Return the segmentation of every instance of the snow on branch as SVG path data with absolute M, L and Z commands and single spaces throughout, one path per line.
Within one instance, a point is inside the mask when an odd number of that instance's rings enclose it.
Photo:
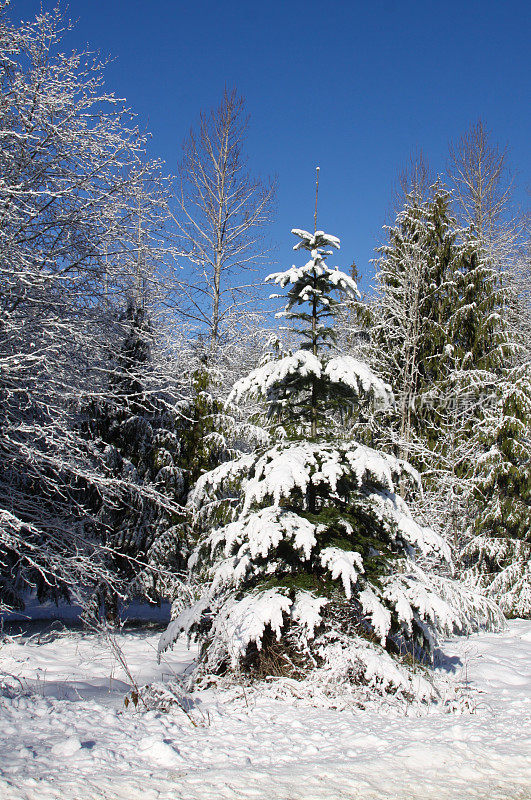
M 279 641 L 284 623 L 284 615 L 289 615 L 293 601 L 279 590 L 271 589 L 262 592 L 248 594 L 240 600 L 229 598 L 222 608 L 214 621 L 213 630 L 214 636 L 230 658 L 231 665 L 233 669 L 237 668 L 241 657 L 245 654 L 250 643 L 254 642 L 260 651 L 265 630 L 268 625 Z
M 355 585 L 359 574 L 364 572 L 363 560 L 359 553 L 352 551 L 346 551 L 336 547 L 327 547 L 322 549 L 320 555 L 321 565 L 329 570 L 333 579 L 341 578 L 346 596 L 350 601 L 352 594 L 351 587 Z
M 262 557 L 264 558 L 284 540 L 291 540 L 297 550 L 301 551 L 302 555 L 305 560 L 309 559 L 312 549 L 316 545 L 315 527 L 312 523 L 295 513 L 275 506 L 269 506 L 241 518 L 213 532 L 209 539 L 211 549 L 224 543 L 224 552 L 227 557 L 237 549 L 238 555 L 242 555 L 242 548 L 253 558 Z
M 291 616 L 292 620 L 300 625 L 304 630 L 306 640 L 314 638 L 315 629 L 320 626 L 322 622 L 321 609 L 328 604 L 328 600 L 321 597 L 316 597 L 309 592 L 305 591 L 298 591 L 296 595 L 291 611 Z
M 316 257 L 300 267 L 293 266 L 288 270 L 272 273 L 265 278 L 265 282 L 273 282 L 283 288 L 290 284 L 300 284 L 300 291 L 299 296 L 302 302 L 308 302 L 313 294 L 318 295 L 323 303 L 324 290 L 305 284 L 308 279 L 323 278 L 330 284 L 329 289 L 337 289 L 345 294 L 350 298 L 356 298 L 360 297 L 356 282 L 348 275 L 337 268 L 329 268 L 324 261 Z
M 284 357 L 277 361 L 270 361 L 254 369 L 246 376 L 235 383 L 227 401 L 237 403 L 247 396 L 267 398 L 271 391 L 294 376 L 305 377 L 312 375 L 317 378 L 321 378 L 322 368 L 319 359 L 310 352 L 305 350 L 298 350 L 294 353 Z
M 371 588 L 367 587 L 359 594 L 358 599 L 364 612 L 369 616 L 371 625 L 383 647 L 385 644 L 387 635 L 391 627 L 391 614 L 388 608 L 386 608 Z
M 343 385 L 355 391 L 357 395 L 372 395 L 384 408 L 393 404 L 393 394 L 390 386 L 376 376 L 372 370 L 364 363 L 350 356 L 343 356 L 332 357 L 325 367 L 325 373 L 333 383 Z
M 327 234 L 323 231 L 319 230 L 312 234 L 302 229 L 295 228 L 290 232 L 302 240 L 292 247 L 295 250 L 304 249 L 312 251 L 318 248 L 326 247 L 330 246 L 340 250 L 340 238 Z

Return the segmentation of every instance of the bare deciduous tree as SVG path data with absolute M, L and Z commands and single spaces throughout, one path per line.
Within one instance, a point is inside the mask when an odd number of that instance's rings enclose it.
M 146 210 L 142 218 L 156 217 L 160 196 L 144 189 L 150 183 L 151 166 L 144 163 L 145 137 L 139 134 L 124 103 L 103 87 L 103 65 L 91 52 L 64 54 L 60 48 L 66 25 L 58 9 L 17 27 L 9 23 L 3 2 L 0 6 L 0 475 L 0 606 L 19 602 L 25 589 L 36 584 L 51 590 L 65 586 L 77 591 L 91 584 L 112 580 L 95 533 L 86 494 L 116 504 L 124 489 L 124 481 L 113 478 L 98 448 L 79 434 L 77 409 L 83 395 L 105 390 L 109 348 L 117 333 L 117 317 L 110 306 L 123 304 L 123 292 L 131 282 L 131 257 L 139 247 L 135 231 L 139 193 Z
M 179 230 L 182 253 L 191 267 L 189 278 L 179 281 L 187 301 L 184 313 L 207 330 L 212 343 L 217 343 L 223 323 L 245 299 L 249 286 L 248 271 L 257 266 L 267 251 L 262 238 L 264 225 L 270 220 L 276 182 L 263 182 L 250 176 L 243 151 L 248 123 L 244 101 L 235 90 L 225 91 L 219 107 L 207 113 L 201 113 L 197 128 L 192 128 L 183 146 L 183 157 L 180 167 L 181 184 L 175 221 Z
M 490 132 L 482 121 L 478 120 L 468 131 L 449 147 L 448 174 L 453 189 L 459 215 L 464 224 L 473 225 L 484 254 L 494 258 L 501 267 L 513 256 L 518 236 L 518 226 L 510 212 L 510 205 L 512 189 L 512 179 L 508 165 L 508 146 L 502 147 L 493 141 Z
M 392 210 L 396 216 L 402 209 L 407 197 L 412 195 L 417 197 L 420 202 L 427 199 L 430 195 L 431 188 L 436 181 L 436 177 L 433 172 L 422 150 L 418 149 L 412 152 L 405 164 L 398 173 L 393 194 Z

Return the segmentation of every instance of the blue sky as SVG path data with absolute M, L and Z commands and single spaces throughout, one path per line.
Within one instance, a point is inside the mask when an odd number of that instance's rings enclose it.
M 421 148 L 435 171 L 444 169 L 448 143 L 481 116 L 499 143 L 509 144 L 518 184 L 517 200 L 524 202 L 531 181 L 529 147 L 530 130 L 531 4 L 528 0 L 420 2 L 386 2 L 271 0 L 259 3 L 252 0 L 71 0 L 67 13 L 79 23 L 66 42 L 71 47 L 90 46 L 116 58 L 107 71 L 109 87 L 128 101 L 152 133 L 151 153 L 164 159 L 170 172 L 176 170 L 182 140 L 200 110 L 217 105 L 225 85 L 236 86 L 246 98 L 251 121 L 247 148 L 252 171 L 279 176 L 277 217 L 271 233 L 278 247 L 275 258 L 288 267 L 292 262 L 290 228 L 313 225 L 315 165 L 321 166 L 319 226 L 342 239 L 342 250 L 334 262 L 345 268 L 354 260 L 369 281 L 374 246 L 379 243 L 397 172 L 414 150 Z M 10 13 L 12 18 L 33 16 L 41 4 L 32 0 L 13 0 Z M 44 9 L 55 5 L 43 0 Z

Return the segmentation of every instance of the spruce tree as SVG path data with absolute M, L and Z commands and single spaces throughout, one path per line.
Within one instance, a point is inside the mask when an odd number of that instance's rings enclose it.
M 223 336 L 213 345 L 200 336 L 194 343 L 189 361 L 184 370 L 187 382 L 186 398 L 182 406 L 183 425 L 181 434 L 179 464 L 182 470 L 187 495 L 201 475 L 211 470 L 219 464 L 250 450 L 257 441 L 266 441 L 269 435 L 260 423 L 260 415 L 255 403 L 244 409 L 226 402 L 233 384 L 238 377 L 247 373 L 246 363 L 256 363 L 257 354 L 262 352 L 261 340 L 266 332 L 257 328 L 258 337 L 242 326 L 232 331 L 233 336 Z
M 504 319 L 505 294 L 497 273 L 484 255 L 473 230 L 460 231 L 448 284 L 447 342 L 441 355 L 441 375 L 432 390 L 432 423 L 438 439 L 433 449 L 437 469 L 432 482 L 433 489 L 444 497 L 448 514 L 448 530 L 456 547 L 461 547 L 472 517 L 478 516 L 471 504 L 471 476 L 483 447 L 478 432 L 485 422 L 485 399 L 494 395 L 504 365 L 512 351 Z
M 468 531 L 468 540 L 462 554 L 464 576 L 468 582 L 481 588 L 487 595 L 497 601 L 507 615 L 529 617 L 531 613 L 531 373 L 528 363 L 506 371 L 496 386 L 496 393 L 493 405 L 487 409 L 478 434 L 484 448 L 472 471 L 474 520 Z
M 225 444 L 219 430 L 219 420 L 223 412 L 223 401 L 217 396 L 215 376 L 208 363 L 208 355 L 205 351 L 199 357 L 198 362 L 192 370 L 190 384 L 190 393 L 185 411 L 187 423 L 184 428 L 181 443 L 181 462 L 188 492 L 202 474 L 217 465 L 220 461 L 224 460 Z
M 528 522 L 526 503 L 520 503 L 517 494 L 524 489 L 518 479 L 512 489 L 505 487 L 508 461 L 518 470 L 513 453 L 527 451 L 522 381 L 513 387 L 507 383 L 515 353 L 506 319 L 508 297 L 498 267 L 491 261 L 474 229 L 460 230 L 450 214 L 450 196 L 437 184 L 430 199 L 423 204 L 418 197 L 410 196 L 394 227 L 389 230 L 390 241 L 382 250 L 378 276 L 379 297 L 375 341 L 382 355 L 383 375 L 389 380 L 397 379 L 399 403 L 391 419 L 399 452 L 408 456 L 421 469 L 426 490 L 423 507 L 432 513 L 439 529 L 461 555 L 459 566 L 470 584 L 483 588 L 508 611 L 513 601 L 503 600 L 500 586 L 505 580 L 505 593 L 510 592 L 509 577 L 524 595 L 522 567 L 527 549 L 520 538 L 517 543 L 503 519 L 518 518 L 524 530 Z M 518 394 L 519 416 L 514 417 L 510 409 L 517 404 L 514 393 Z M 498 519 L 494 535 L 492 519 Z M 504 445 L 505 432 L 512 431 Z
M 377 300 L 374 307 L 372 337 L 377 361 L 384 376 L 394 387 L 397 401 L 389 417 L 398 455 L 411 460 L 422 469 L 432 462 L 428 452 L 440 441 L 434 417 L 434 389 L 445 376 L 448 338 L 448 322 L 451 312 L 449 299 L 458 251 L 456 243 L 457 232 L 448 207 L 448 194 L 438 182 L 432 189 L 432 196 L 425 201 L 415 192 L 407 195 L 404 207 L 398 215 L 394 226 L 387 228 L 389 242 L 380 249 L 377 276 Z
M 407 649 L 428 658 L 433 644 L 432 629 L 437 626 L 448 631 L 463 621 L 459 611 L 443 600 L 415 560 L 418 553 L 450 557 L 442 539 L 416 522 L 395 488 L 401 480 L 416 480 L 415 472 L 407 463 L 344 436 L 343 419 L 356 416 L 365 404 L 392 404 L 392 391 L 366 364 L 336 351 L 333 321 L 339 303 L 334 294 L 356 296 L 356 285 L 348 275 L 325 264 L 331 248 L 339 248 L 339 239 L 321 232 L 292 231 L 299 240 L 294 249 L 309 251 L 311 259 L 303 266 L 272 274 L 266 280 L 288 289 L 286 306 L 280 315 L 297 324 L 301 340 L 300 349 L 261 365 L 235 384 L 230 400 L 236 402 L 251 396 L 263 399 L 273 428 L 273 444 L 227 462 L 201 477 L 189 497 L 201 538 L 190 561 L 191 577 L 202 584 L 201 597 L 193 607 L 185 609 L 170 625 L 160 642 L 161 651 L 170 645 L 183 630 L 198 637 L 202 644 L 201 666 L 206 672 L 245 669 L 254 674 L 304 674 L 305 669 L 341 660 L 351 678 L 367 681 L 376 648 L 386 664 L 384 649 L 395 653 Z M 371 676 L 383 684 L 400 683 L 396 669 L 391 678 L 376 667 Z
M 177 411 L 173 397 L 165 397 L 163 392 L 147 390 L 151 366 L 153 333 L 146 313 L 141 305 L 131 299 L 120 321 L 123 341 L 118 353 L 110 355 L 107 391 L 103 397 L 93 397 L 83 408 L 83 431 L 104 455 L 109 473 L 114 481 L 123 481 L 119 500 L 113 504 L 99 503 L 97 497 L 92 499 L 97 520 L 96 531 L 108 550 L 109 567 L 122 585 L 122 596 L 143 595 L 152 601 L 173 595 L 178 574 L 183 570 L 186 546 L 183 531 L 184 515 L 180 509 L 185 501 L 183 474 L 179 464 L 182 421 Z M 92 613 L 101 613 L 110 621 L 116 621 L 118 595 L 103 584 L 95 589 L 92 607 Z

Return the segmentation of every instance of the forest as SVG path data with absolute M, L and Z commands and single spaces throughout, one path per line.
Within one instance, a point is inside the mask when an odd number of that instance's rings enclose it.
M 183 144 L 179 170 L 170 176 L 162 162 L 147 157 L 147 137 L 131 110 L 105 86 L 105 64 L 90 52 L 62 52 L 66 22 L 59 9 L 16 27 L 1 4 L 0 47 L 2 65 L 0 219 L 0 610 L 23 611 L 29 599 L 80 604 L 87 624 L 113 628 L 129 602 L 171 603 L 171 620 L 158 645 L 161 655 L 185 632 L 200 644 L 195 681 L 221 675 L 240 682 L 283 677 L 322 686 L 357 685 L 373 692 L 430 695 L 430 681 L 417 678 L 416 665 L 430 666 L 438 637 L 502 627 L 504 619 L 531 615 L 531 298 L 529 216 L 513 203 L 508 149 L 494 140 L 485 121 L 475 121 L 449 148 L 446 172 L 434 176 L 420 153 L 400 174 L 373 263 L 371 287 L 360 293 L 358 268 L 340 246 L 341 231 L 320 230 L 317 174 L 314 217 L 291 220 L 294 250 L 272 257 L 268 228 L 275 212 L 276 182 L 258 179 L 247 168 L 245 100 L 229 87 L 215 108 L 200 112 Z
M 313 125 L 340 152 L 338 132 L 351 142 L 346 108 L 329 124 L 328 112 L 343 99 L 354 107 L 363 137 L 374 139 L 379 95 L 369 96 L 380 79 L 392 94 L 394 75 L 407 74 L 407 87 L 429 85 L 410 112 L 428 115 L 442 67 L 432 61 L 433 21 L 400 27 L 400 38 L 429 33 L 429 59 L 416 38 L 417 84 L 404 46 L 394 58 L 398 29 L 361 4 L 332 4 L 312 32 L 312 56 L 288 32 L 308 31 L 317 20 L 314 0 L 305 3 L 304 19 L 289 4 L 241 5 L 240 17 L 227 14 L 226 3 L 142 5 L 142 52 L 133 49 L 139 35 L 136 3 L 80 4 L 83 37 L 93 21 L 102 36 L 114 18 L 117 50 L 126 51 L 124 73 L 147 69 L 148 96 L 158 103 L 153 81 L 168 77 L 176 63 L 182 74 L 180 93 L 166 90 L 165 115 L 188 95 L 197 100 L 196 117 L 181 120 L 174 164 L 154 155 L 162 139 L 145 128 L 145 108 L 137 114 L 111 87 L 112 60 L 85 46 L 72 50 L 76 28 L 65 9 L 46 4 L 27 22 L 17 22 L 23 3 L 0 1 L 0 795 L 3 800 L 526 800 L 529 790 L 529 688 L 531 687 L 531 244 L 526 176 L 473 100 L 468 125 L 459 136 L 449 129 L 443 168 L 433 168 L 413 140 L 408 163 L 394 165 L 386 202 L 372 220 L 379 235 L 370 264 L 352 252 L 361 229 L 328 227 L 328 220 L 346 220 L 337 188 L 342 177 L 320 153 L 308 164 L 311 192 L 296 185 L 300 209 L 288 220 L 281 201 L 286 182 L 295 186 L 307 163 Z M 352 220 L 364 209 L 380 159 L 390 160 L 380 141 L 368 154 L 350 147 L 357 175 L 361 162 L 371 163 L 352 190 Z M 246 93 L 228 79 L 214 106 L 202 102 L 214 80 L 231 74 L 233 50 L 240 46 L 249 75 L 241 75 Z M 487 3 L 457 64 L 460 70 L 487 30 Z M 363 61 L 350 39 L 372 47 L 361 99 L 356 99 L 357 64 Z M 500 51 L 483 52 L 486 84 L 495 96 L 494 65 Z M 445 70 L 451 71 L 451 38 L 443 39 L 444 19 L 436 20 Z M 280 107 L 256 120 L 257 101 L 267 105 L 267 83 Z M 467 28 L 467 4 L 459 4 L 451 36 Z M 335 35 L 332 66 L 322 56 L 325 30 Z M 278 60 L 287 87 L 283 102 L 274 72 Z M 168 75 L 160 75 L 154 47 L 164 55 Z M 301 64 L 312 94 L 294 79 Z M 275 17 L 275 40 L 259 22 Z M 257 154 L 256 126 L 268 142 Z M 516 28 L 509 53 L 517 64 Z M 291 248 L 277 242 L 291 230 Z

